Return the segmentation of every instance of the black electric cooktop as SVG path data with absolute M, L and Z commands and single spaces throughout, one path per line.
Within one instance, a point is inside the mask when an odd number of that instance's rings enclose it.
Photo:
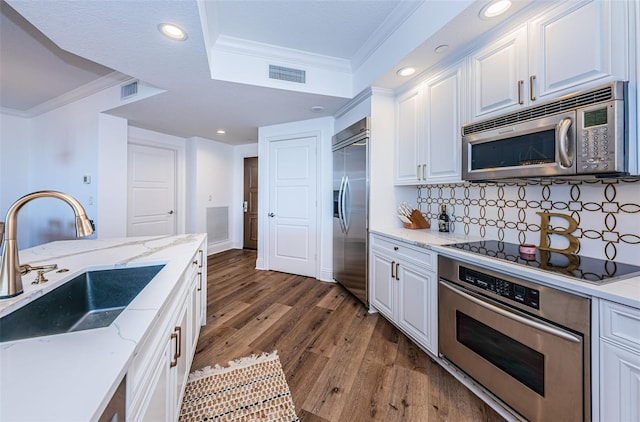
M 640 266 L 631 265 L 612 261 L 581 256 L 573 254 L 564 254 L 555 252 L 541 251 L 536 248 L 535 255 L 520 254 L 519 245 L 500 241 L 488 240 L 474 242 L 451 244 L 444 246 L 458 249 L 542 270 L 556 273 L 594 284 L 604 284 L 635 275 L 640 275 Z

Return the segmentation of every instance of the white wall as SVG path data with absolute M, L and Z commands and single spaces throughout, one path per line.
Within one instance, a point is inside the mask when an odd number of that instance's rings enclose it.
M 318 197 L 319 217 L 318 237 L 319 241 L 318 250 L 318 262 L 316 278 L 326 281 L 333 281 L 332 254 L 333 215 L 332 180 L 332 162 L 331 139 L 334 133 L 334 120 L 331 116 L 322 118 L 270 126 L 259 128 L 258 145 L 258 157 L 262 164 L 259 168 L 259 216 L 266 216 L 268 212 L 268 179 L 268 153 L 270 140 L 287 139 L 292 139 L 310 136 L 317 136 Z M 265 218 L 258 218 L 258 255 L 256 267 L 260 269 L 268 269 L 266 252 L 267 240 Z
M 29 119 L 0 113 L 0 221 L 4 221 L 7 211 L 13 202 L 29 192 L 28 187 L 28 163 L 30 150 L 31 126 Z M 26 245 L 28 241 L 28 232 L 24 230 L 18 230 L 18 245 Z M 19 227 L 25 226 L 28 219 L 28 210 L 23 208 L 18 217 Z
M 97 234 L 99 238 L 112 237 L 125 237 L 127 229 L 126 225 L 127 219 L 127 156 L 128 122 L 124 119 L 104 114 L 98 114 L 98 165 L 92 176 L 92 183 L 97 183 L 97 195 L 94 201 L 97 205 L 97 215 L 93 216 Z
M 121 156 L 127 145 L 126 120 L 103 115 L 103 111 L 157 94 L 162 91 L 141 85 L 138 96 L 124 101 L 120 99 L 120 85 L 118 84 L 99 92 L 28 119 L 21 120 L 2 114 L 2 177 L 0 195 L 0 203 L 4 209 L 23 194 L 39 190 L 58 190 L 74 196 L 84 207 L 89 218 L 96 221 L 98 232 L 92 236 L 109 237 L 122 234 L 121 217 L 126 205 L 126 189 L 120 185 L 123 175 L 122 166 L 126 164 L 126 154 Z M 55 240 L 75 237 L 74 215 L 70 208 L 61 201 L 49 198 L 42 198 L 27 204 L 20 213 L 18 234 L 20 249 Z M 86 185 L 83 181 L 83 176 L 91 176 L 91 183 Z M 105 183 L 99 191 L 101 180 Z M 18 183 L 11 180 L 18 176 Z M 105 219 L 105 225 L 101 224 L 101 219 Z
M 235 193 L 238 189 L 235 173 L 234 147 L 216 141 L 196 137 L 187 139 L 189 160 L 195 159 L 195 162 L 190 162 L 190 184 L 195 183 L 195 188 L 190 191 L 189 200 L 194 209 L 190 214 L 189 231 L 206 233 L 206 207 L 229 206 L 229 240 L 222 242 L 214 243 L 209 239 L 208 251 L 210 254 L 229 249 L 237 245 L 237 240 L 233 237 L 239 206 L 234 203 Z

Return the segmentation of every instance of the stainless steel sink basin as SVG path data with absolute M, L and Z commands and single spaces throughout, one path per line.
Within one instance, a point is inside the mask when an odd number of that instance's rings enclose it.
M 116 269 L 88 271 L 67 282 L 48 293 L 0 319 L 0 342 L 99 328 L 108 326 L 142 290 L 165 265 L 150 266 Z

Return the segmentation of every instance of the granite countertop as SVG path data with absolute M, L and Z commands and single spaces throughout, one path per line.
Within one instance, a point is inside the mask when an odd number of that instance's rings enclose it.
M 492 258 L 457 249 L 442 246 L 448 244 L 486 240 L 476 236 L 469 236 L 453 233 L 443 233 L 430 229 L 415 230 L 399 228 L 385 228 L 381 229 L 370 229 L 371 233 L 379 234 L 433 250 L 439 254 L 476 264 L 517 277 L 527 278 L 540 284 L 562 289 L 579 294 L 608 300 L 640 309 L 640 276 L 626 278 L 606 284 L 598 285 L 576 280 L 570 277 L 516 264 L 506 261 Z
M 41 285 L 31 285 L 32 274 L 23 277 L 24 293 L 14 298 L 0 300 L 0 316 L 7 314 L 80 274 L 89 270 L 160 264 L 166 265 L 117 318 L 109 327 L 0 343 L 0 421 L 80 421 L 97 420 L 126 372 L 142 341 L 161 314 L 170 295 L 178 286 L 178 281 L 189 266 L 194 253 L 206 238 L 204 234 L 187 235 L 93 240 L 76 240 L 55 242 L 20 251 L 20 263 L 38 265 L 57 263 L 59 268 L 68 268 L 68 272 L 60 274 L 53 271 L 45 274 L 50 281 Z

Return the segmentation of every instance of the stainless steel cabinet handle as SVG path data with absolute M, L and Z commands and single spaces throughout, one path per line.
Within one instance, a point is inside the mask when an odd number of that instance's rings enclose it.
M 524 82 L 523 80 L 519 80 L 518 82 L 517 91 L 518 104 L 522 105 L 524 102 L 522 98 L 522 89 Z
M 177 331 L 178 337 L 177 342 L 177 346 L 176 361 L 177 359 L 177 358 L 181 357 L 181 347 L 182 327 L 180 326 L 176 326 L 175 329 Z
M 175 352 L 172 360 L 170 363 L 170 368 L 175 367 L 177 364 L 177 359 L 178 339 L 178 335 L 175 331 L 173 334 L 172 332 L 170 336 L 171 340 L 176 340 L 175 348 L 176 352 Z
M 519 315 L 511 312 L 506 311 L 492 304 L 479 299 L 469 294 L 464 292 L 447 282 L 441 279 L 440 284 L 448 289 L 452 292 L 490 311 L 498 314 L 504 317 L 534 328 L 538 329 L 547 333 L 575 343 L 580 343 L 581 339 L 567 332 L 558 329 L 554 327 Z
M 270 217 L 274 217 L 276 215 L 272 212 L 271 212 L 267 215 Z
M 391 264 L 391 278 L 394 279 L 395 279 L 394 271 L 395 261 L 392 261 Z
M 422 169 L 422 179 L 425 180 L 426 180 L 426 164 L 424 164 Z
M 529 81 L 530 99 L 531 101 L 535 101 L 536 99 L 534 89 L 534 82 L 536 78 L 536 75 L 531 75 Z
M 399 273 L 398 275 L 399 269 L 399 265 L 401 264 L 397 263 L 396 264 L 396 271 L 395 278 L 398 282 L 399 280 Z
M 198 274 L 199 280 L 199 284 L 197 290 L 197 291 L 201 291 L 202 289 L 202 281 L 203 277 L 202 276 L 202 272 L 199 271 Z
M 421 171 L 420 173 L 420 171 L 421 165 L 417 165 L 417 169 L 416 176 L 417 174 L 417 179 L 420 180 Z

